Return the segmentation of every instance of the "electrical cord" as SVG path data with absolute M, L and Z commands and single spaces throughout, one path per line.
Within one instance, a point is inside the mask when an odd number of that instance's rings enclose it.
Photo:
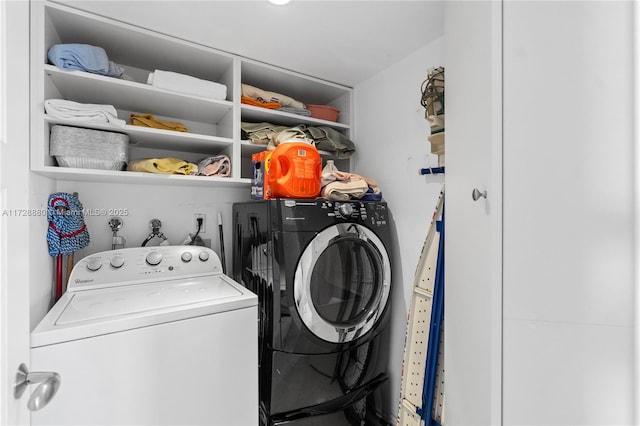
M 199 217 L 197 219 L 198 226 L 196 234 L 194 235 L 194 239 L 198 236 L 201 230 L 201 229 L 203 222 L 203 218 Z
M 194 243 L 200 239 L 199 234 L 201 231 L 201 230 L 203 223 L 203 218 L 199 217 L 196 219 L 198 225 L 196 233 L 191 238 L 189 245 L 197 245 Z
M 429 111 L 433 114 L 440 114 L 444 113 L 445 100 L 444 75 L 444 67 L 436 67 L 438 68 L 431 69 L 426 80 L 421 84 L 421 95 L 420 104 L 428 111 L 433 108 L 435 103 L 440 103 L 440 108 L 437 110 Z

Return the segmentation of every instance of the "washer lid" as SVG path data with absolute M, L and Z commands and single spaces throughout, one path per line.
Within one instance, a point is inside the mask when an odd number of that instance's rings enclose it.
M 66 292 L 62 297 L 31 333 L 31 346 L 36 347 L 86 338 L 138 328 L 193 318 L 257 305 L 257 296 L 225 275 L 213 275 L 197 278 L 165 281 L 111 288 L 104 288 L 75 292 Z
M 214 301 L 242 295 L 241 292 L 217 277 L 212 278 L 162 283 L 105 289 L 101 291 L 94 291 L 78 292 L 71 299 L 55 322 L 55 325 L 68 325 L 100 319 L 106 319 L 118 316 L 187 305 L 199 302 Z

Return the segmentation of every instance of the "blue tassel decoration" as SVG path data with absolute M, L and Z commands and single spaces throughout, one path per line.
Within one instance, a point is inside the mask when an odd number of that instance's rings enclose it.
M 83 216 L 83 206 L 77 197 L 71 194 L 62 192 L 58 192 L 50 195 L 47 206 L 47 216 L 49 223 L 47 234 L 48 249 L 50 256 L 54 257 L 60 254 L 69 255 L 85 247 L 90 243 L 90 239 Z

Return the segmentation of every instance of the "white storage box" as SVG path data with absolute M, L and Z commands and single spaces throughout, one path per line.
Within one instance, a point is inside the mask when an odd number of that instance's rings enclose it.
M 93 169 L 114 170 L 122 170 L 128 161 L 128 147 L 129 139 L 126 134 L 60 125 L 55 125 L 51 128 L 50 143 L 50 155 L 54 156 L 59 166 Z

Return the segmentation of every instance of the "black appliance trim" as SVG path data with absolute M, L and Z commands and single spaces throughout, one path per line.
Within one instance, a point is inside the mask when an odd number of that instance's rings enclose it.
M 385 382 L 389 379 L 385 373 L 381 373 L 367 383 L 349 392 L 344 395 L 333 400 L 312 406 L 271 415 L 271 424 L 276 425 L 282 425 L 292 421 L 313 416 L 335 413 L 340 411 L 350 406 L 356 402 L 366 397 L 374 391 Z

